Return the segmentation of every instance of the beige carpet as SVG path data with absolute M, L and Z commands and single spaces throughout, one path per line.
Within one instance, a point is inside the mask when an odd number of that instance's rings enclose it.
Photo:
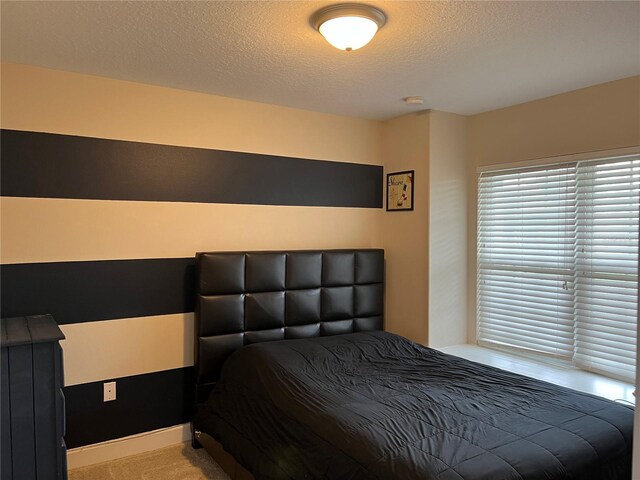
M 193 450 L 189 444 L 181 444 L 141 454 L 81 468 L 69 470 L 68 480 L 231 480 L 224 472 L 211 458 L 204 449 Z

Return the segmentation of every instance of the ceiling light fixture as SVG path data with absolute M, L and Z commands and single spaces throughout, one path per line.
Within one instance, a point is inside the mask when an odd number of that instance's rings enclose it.
M 321 33 L 330 44 L 339 49 L 349 51 L 358 49 L 369 43 L 378 31 L 386 22 L 386 16 L 381 10 L 368 5 L 353 3 L 346 3 L 327 6 L 319 10 L 313 14 L 310 20 L 312 26 Z

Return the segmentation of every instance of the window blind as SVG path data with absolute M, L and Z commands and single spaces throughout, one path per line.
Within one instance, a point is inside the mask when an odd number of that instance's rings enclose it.
M 635 365 L 635 332 L 637 320 L 638 250 L 638 192 L 640 181 L 640 156 L 628 157 L 481 174 L 478 186 L 478 228 L 477 311 L 479 344 L 502 345 L 538 352 L 571 360 L 581 367 L 628 379 L 632 378 Z
M 478 299 L 479 339 L 489 342 L 519 347 L 569 358 L 573 351 L 573 302 L 568 286 L 573 280 L 575 164 L 559 167 L 493 174 L 484 174 L 480 177 L 478 209 Z
M 633 378 L 635 370 L 637 317 L 638 307 L 638 257 L 640 156 L 621 159 L 605 159 L 598 161 L 580 163 L 577 170 L 576 213 L 576 222 L 575 341 L 575 362 L 583 368 L 629 379 Z

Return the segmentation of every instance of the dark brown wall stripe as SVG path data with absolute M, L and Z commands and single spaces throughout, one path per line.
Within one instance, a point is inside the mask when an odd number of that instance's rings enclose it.
M 193 311 L 195 298 L 194 258 L 155 259 L 17 264 L 7 264 L 0 267 L 1 295 L 1 317 L 8 317 L 51 313 L 59 324 L 64 324 L 113 319 L 167 314 Z
M 1 130 L 1 187 L 3 196 L 119 200 L 164 201 L 245 204 L 352 207 L 382 208 L 382 166 L 301 159 L 277 156 L 101 139 L 23 131 Z
M 65 387 L 64 391 L 66 400 L 67 423 L 65 440 L 68 448 L 73 448 L 185 423 L 190 420 L 195 400 L 193 394 L 194 390 L 193 367 L 183 368 Z M 103 403 L 103 382 L 116 380 L 117 400 Z

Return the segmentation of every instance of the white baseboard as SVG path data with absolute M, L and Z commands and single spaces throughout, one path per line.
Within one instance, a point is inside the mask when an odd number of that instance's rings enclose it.
M 191 441 L 190 424 L 184 424 L 112 440 L 96 444 L 70 449 L 67 453 L 68 469 L 73 469 L 138 454 L 157 449 L 189 441 Z

